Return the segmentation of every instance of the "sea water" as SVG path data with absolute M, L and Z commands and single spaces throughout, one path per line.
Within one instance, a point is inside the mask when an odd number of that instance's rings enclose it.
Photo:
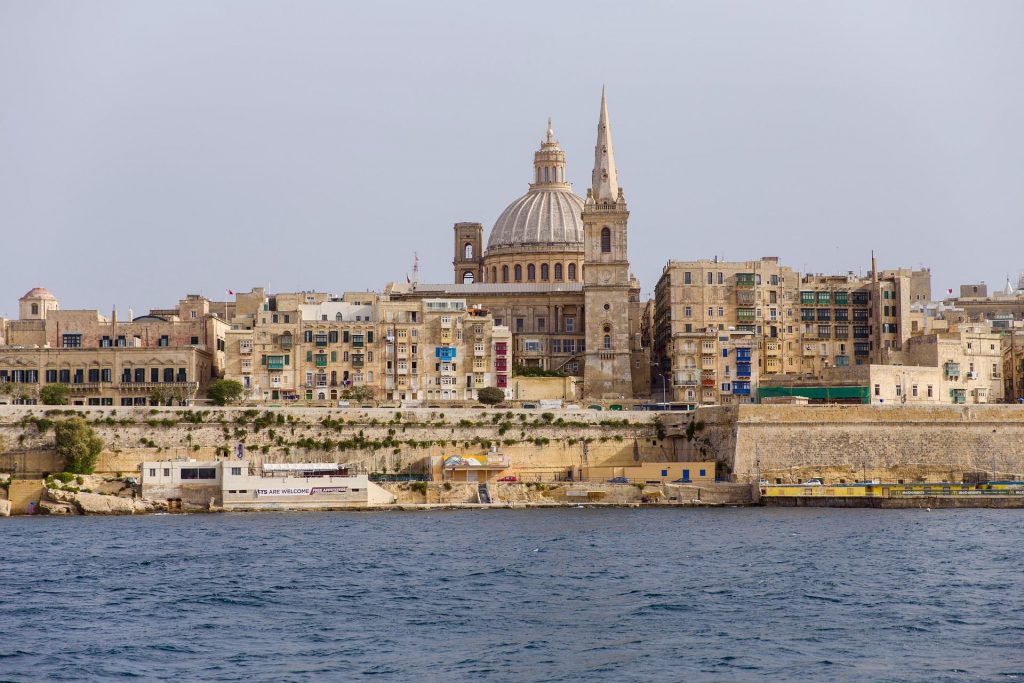
M 1016 510 L 669 509 L 564 509 L 351 513 L 280 513 L 0 519 L 0 681 L 102 681 L 119 679 L 193 681 L 954 681 L 1024 680 L 1024 515 Z

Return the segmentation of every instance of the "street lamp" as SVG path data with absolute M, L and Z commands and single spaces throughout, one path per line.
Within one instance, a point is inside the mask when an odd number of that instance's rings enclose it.
M 653 362 L 651 365 L 659 368 L 658 374 L 661 379 L 663 397 L 662 406 L 664 410 L 667 407 L 666 386 L 666 378 L 665 373 L 660 371 L 661 365 L 657 362 Z

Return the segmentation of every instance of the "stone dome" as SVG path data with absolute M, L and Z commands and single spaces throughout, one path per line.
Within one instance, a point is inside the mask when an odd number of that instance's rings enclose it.
M 556 139 L 549 119 L 545 139 L 534 154 L 533 178 L 527 193 L 513 202 L 502 212 L 491 231 L 487 247 L 488 253 L 496 249 L 501 252 L 508 252 L 524 246 L 529 251 L 543 250 L 549 247 L 557 251 L 582 251 L 584 236 L 581 215 L 585 201 L 573 193 L 566 176 L 566 156 Z
M 35 287 L 22 296 L 20 300 L 35 299 L 57 300 L 56 298 L 48 289 L 41 287 Z
M 488 249 L 541 245 L 582 250 L 584 235 L 581 213 L 584 207 L 584 200 L 567 189 L 543 189 L 535 188 L 513 202 L 500 215 L 491 231 L 488 242 Z

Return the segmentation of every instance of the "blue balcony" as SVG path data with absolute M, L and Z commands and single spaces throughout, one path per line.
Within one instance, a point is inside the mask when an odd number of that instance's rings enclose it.
M 736 377 L 749 378 L 751 375 L 751 363 L 737 363 L 736 368 Z

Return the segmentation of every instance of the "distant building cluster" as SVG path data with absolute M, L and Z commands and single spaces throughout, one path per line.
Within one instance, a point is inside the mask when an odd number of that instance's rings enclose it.
M 574 194 L 566 176 L 566 157 L 550 126 L 535 155 L 528 191 L 501 212 L 484 246 L 484 225 L 465 221 L 454 225 L 453 283 L 420 283 L 416 275 L 373 292 L 230 292 L 228 302 L 188 294 L 175 308 L 152 310 L 141 316 L 61 309 L 55 295 L 37 286 L 20 298 L 18 320 L 0 319 L 0 402 L 35 403 L 47 384 L 65 385 L 72 404 L 121 406 L 186 404 L 203 397 L 210 382 L 221 377 L 240 382 L 246 402 L 294 401 L 319 405 L 343 401 L 419 404 L 475 401 L 483 387 L 497 387 L 513 399 L 512 378 L 517 374 L 569 376 L 580 400 L 645 402 L 678 409 L 757 402 L 872 403 L 982 403 L 1024 400 L 1024 277 L 991 296 L 985 284 L 968 284 L 938 301 L 932 299 L 930 270 L 879 269 L 873 256 L 867 275 L 799 273 L 772 256 L 750 261 L 668 260 L 650 300 L 642 302 L 640 284 L 630 271 L 627 246 L 629 212 L 615 163 L 607 104 L 602 94 L 591 184 L 584 198 Z

